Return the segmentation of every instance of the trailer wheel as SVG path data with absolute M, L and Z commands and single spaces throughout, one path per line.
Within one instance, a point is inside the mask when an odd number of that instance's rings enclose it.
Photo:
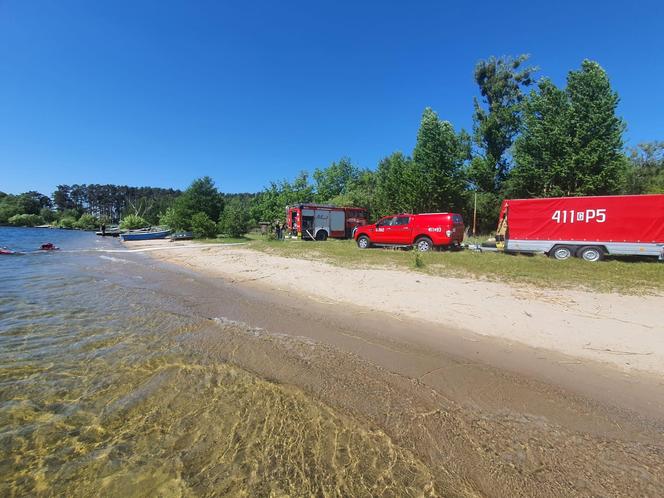
M 601 248 L 594 246 L 587 246 L 583 247 L 578 251 L 577 256 L 585 261 L 594 262 L 602 260 L 604 256 L 604 252 Z
M 571 246 L 560 245 L 555 247 L 549 252 L 549 256 L 557 260 L 567 260 L 574 256 L 574 250 Z
M 365 249 L 369 248 L 371 244 L 370 240 L 367 236 L 361 235 L 357 240 L 357 244 L 360 249 Z
M 326 231 L 324 230 L 320 230 L 316 235 L 315 237 L 317 241 L 324 241 L 326 240 L 328 235 Z
M 432 250 L 433 248 L 433 244 L 431 240 L 427 237 L 419 237 L 415 242 L 415 246 L 418 251 L 423 252 L 427 252 Z

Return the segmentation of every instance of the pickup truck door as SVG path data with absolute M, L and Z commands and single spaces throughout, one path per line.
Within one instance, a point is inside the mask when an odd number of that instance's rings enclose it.
M 371 238 L 373 242 L 379 244 L 386 243 L 390 243 L 388 239 L 391 234 L 390 230 L 395 219 L 395 217 L 387 217 L 380 220 L 376 223 L 374 233 Z
M 412 244 L 412 227 L 409 216 L 397 216 L 390 228 L 388 236 L 391 243 L 402 245 L 407 245 Z

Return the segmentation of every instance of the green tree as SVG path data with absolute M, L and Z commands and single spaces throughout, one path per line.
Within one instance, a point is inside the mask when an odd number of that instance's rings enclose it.
M 18 203 L 18 199 L 16 195 L 6 194 L 2 193 L 2 197 L 0 199 L 0 223 L 8 223 L 9 219 L 18 214 L 22 214 L 21 208 Z
M 331 204 L 339 206 L 350 206 L 363 208 L 367 210 L 370 217 L 375 216 L 376 206 L 376 202 L 375 204 L 377 175 L 372 171 L 366 169 L 364 170 L 359 170 L 357 177 L 350 182 L 344 192 L 330 199 Z
M 221 232 L 232 237 L 240 237 L 247 233 L 249 226 L 249 211 L 246 204 L 239 199 L 233 199 L 226 204 L 218 226 Z
M 622 151 L 623 145 L 622 135 L 625 129 L 625 122 L 615 114 L 620 97 L 612 90 L 607 74 L 597 62 L 584 60 L 580 70 L 570 72 L 567 79 L 567 92 L 570 104 L 569 123 L 573 166 L 575 173 L 575 183 L 568 188 L 576 195 L 592 195 L 618 193 L 622 187 L 626 165 L 626 159 Z
M 194 180 L 188 189 L 180 196 L 176 200 L 173 207 L 182 213 L 191 217 L 197 213 L 204 213 L 212 220 L 218 220 L 224 206 L 223 196 L 216 187 L 213 180 L 209 176 Z
M 396 152 L 380 161 L 375 174 L 375 216 L 378 217 L 390 214 L 404 212 L 414 212 L 418 203 L 418 199 L 420 184 L 416 167 L 412 159 L 400 152 Z
M 278 182 L 273 182 L 253 199 L 250 209 L 250 217 L 258 222 L 271 222 L 284 219 L 286 206 L 301 203 L 313 202 L 314 198 L 314 188 L 309 182 L 307 171 L 301 171 L 293 182 L 289 182 L 285 180 Z
M 432 109 L 426 108 L 423 114 L 413 155 L 417 175 L 414 183 L 417 194 L 414 198 L 415 204 L 413 208 L 416 212 L 457 211 L 463 207 L 466 182 L 463 167 L 470 154 L 470 139 L 464 132 L 458 135 L 450 123 L 446 121 L 441 121 Z
M 186 217 L 186 213 L 182 210 L 179 210 L 174 207 L 169 207 L 159 218 L 159 223 L 171 229 L 179 231 L 189 229 L 191 224 L 190 219 Z
M 575 183 L 569 126 L 570 104 L 565 90 L 558 89 L 549 79 L 542 79 L 538 84 L 539 92 L 532 91 L 524 103 L 522 134 L 515 140 L 515 166 L 510 172 L 507 191 L 509 197 L 523 197 L 562 196 L 570 194 L 570 187 Z
M 617 193 L 623 190 L 626 166 L 626 159 L 622 151 L 622 136 L 625 126 L 622 120 L 615 115 L 619 98 L 611 88 L 607 75 L 596 62 L 584 61 L 580 70 L 569 72 L 567 89 L 561 90 L 546 79 L 539 81 L 539 92 L 532 92 L 524 103 L 522 134 L 515 142 L 516 166 L 512 169 L 508 183 L 509 195 L 515 197 L 587 195 L 596 195 Z
M 189 188 L 176 198 L 172 205 L 165 209 L 159 217 L 159 222 L 176 230 L 193 230 L 193 218 L 196 213 L 205 213 L 209 219 L 216 223 L 224 207 L 224 200 L 223 195 L 216 188 L 214 182 L 211 178 L 207 176 L 193 181 Z
M 201 212 L 197 212 L 191 218 L 191 228 L 195 238 L 214 238 L 217 234 L 217 224 L 211 219 L 207 213 Z
M 11 217 L 8 221 L 11 225 L 18 226 L 24 226 L 31 227 L 43 224 L 44 220 L 39 215 L 35 214 L 21 213 L 23 214 L 17 214 Z
M 631 149 L 625 187 L 625 192 L 632 194 L 664 193 L 664 141 L 657 141 L 653 142 L 640 144 L 636 147 Z
M 69 216 L 65 216 L 60 219 L 58 225 L 60 228 L 69 229 L 73 229 L 77 221 L 75 217 Z
M 99 227 L 99 224 L 97 218 L 91 214 L 87 213 L 83 213 L 79 219 L 75 222 L 74 227 L 85 230 L 91 230 Z
M 58 217 L 57 213 L 52 210 L 51 208 L 47 207 L 43 207 L 40 211 L 39 215 L 43 218 L 46 223 L 52 223 L 56 221 L 57 221 Z
M 523 98 L 523 89 L 531 85 L 534 67 L 522 67 L 529 57 L 528 55 L 521 55 L 515 58 L 508 57 L 492 58 L 477 63 L 474 74 L 475 80 L 479 87 L 482 98 L 482 104 L 475 98 L 474 105 L 474 141 L 477 149 L 469 170 L 470 179 L 481 192 L 499 193 L 510 167 L 508 152 L 520 128 L 521 102 Z
M 349 158 L 345 157 L 340 160 L 323 169 L 315 169 L 313 176 L 315 182 L 316 198 L 316 202 L 328 202 L 335 197 L 347 194 L 354 183 L 358 181 L 360 174 L 360 169 L 353 165 Z

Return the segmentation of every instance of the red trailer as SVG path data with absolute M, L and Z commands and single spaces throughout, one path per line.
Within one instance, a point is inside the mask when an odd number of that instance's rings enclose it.
M 654 256 L 664 260 L 664 194 L 642 195 L 545 198 L 504 200 L 501 207 L 496 238 L 498 248 L 511 252 L 543 252 L 554 258 L 562 260 L 577 256 L 588 261 L 597 261 L 608 255 L 631 255 Z
M 310 240 L 325 240 L 329 237 L 336 238 L 348 238 L 352 237 L 354 229 L 367 223 L 367 213 L 366 209 L 354 207 L 341 207 L 330 205 L 307 203 L 286 207 L 286 224 L 291 235 Z

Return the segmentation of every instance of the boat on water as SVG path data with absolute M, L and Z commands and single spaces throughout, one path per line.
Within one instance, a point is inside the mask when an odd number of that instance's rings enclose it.
M 123 241 L 132 241 L 145 240 L 162 239 L 168 236 L 171 232 L 171 230 L 142 230 L 140 231 L 131 231 L 123 233 L 120 236 Z
M 21 254 L 16 251 L 9 249 L 5 247 L 0 247 L 0 255 L 14 255 Z
M 106 236 L 117 237 L 125 233 L 125 230 L 123 230 L 118 227 L 111 227 L 102 231 L 98 231 L 97 230 L 96 235 L 101 236 Z

